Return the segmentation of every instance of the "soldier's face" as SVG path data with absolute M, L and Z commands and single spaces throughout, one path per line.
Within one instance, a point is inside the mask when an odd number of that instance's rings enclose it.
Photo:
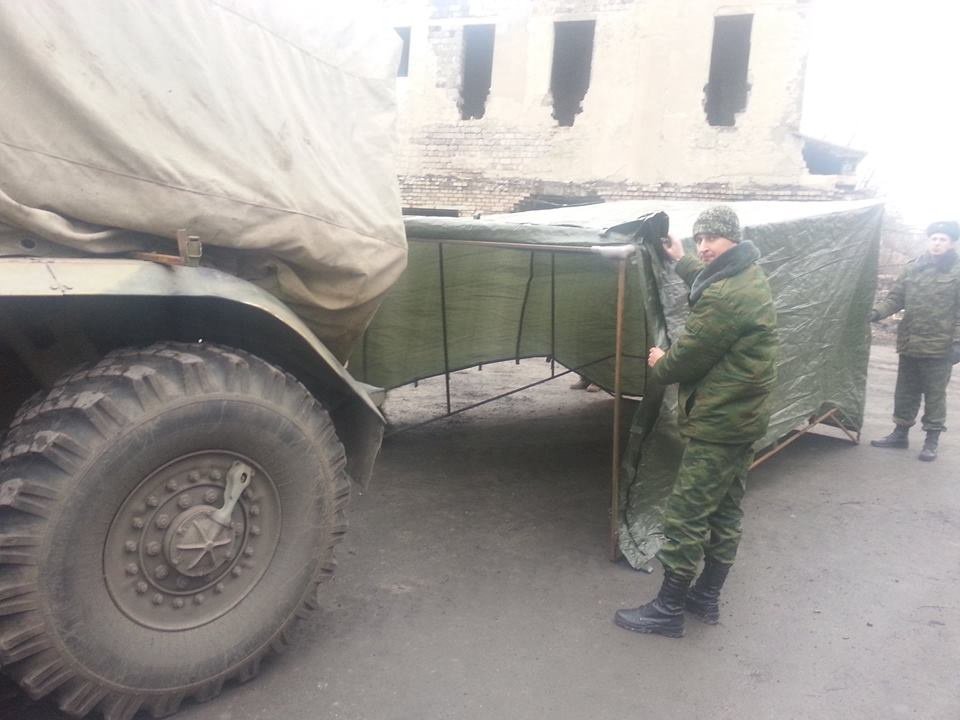
M 928 250 L 931 255 L 938 256 L 943 254 L 955 247 L 955 242 L 946 233 L 934 233 L 928 237 Z
M 737 244 L 724 237 L 706 234 L 696 235 L 695 240 L 699 259 L 706 264 L 710 263 Z

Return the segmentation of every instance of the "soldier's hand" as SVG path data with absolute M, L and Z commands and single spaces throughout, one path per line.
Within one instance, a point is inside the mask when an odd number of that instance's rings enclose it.
M 648 360 L 648 366 L 652 368 L 665 354 L 663 350 L 658 347 L 653 347 L 649 349 Z
M 871 311 L 871 315 L 870 316 L 869 321 L 873 323 L 877 322 L 880 320 L 880 316 L 878 311 L 874 309 L 874 310 Z
M 667 256 L 671 261 L 676 262 L 683 258 L 684 252 L 681 242 L 674 239 L 669 235 L 661 239 L 661 243 Z

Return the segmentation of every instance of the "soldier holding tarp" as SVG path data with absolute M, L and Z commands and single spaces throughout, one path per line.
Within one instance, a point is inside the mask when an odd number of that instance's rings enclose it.
M 719 593 L 735 557 L 741 534 L 742 502 L 747 474 L 753 457 L 753 443 L 765 435 L 770 417 L 769 395 L 775 384 L 778 349 L 775 308 L 766 276 L 756 263 L 761 253 L 751 241 L 741 242 L 740 220 L 731 208 L 719 205 L 703 212 L 692 227 L 699 259 L 683 255 L 682 245 L 671 240 L 666 246 L 667 255 L 677 262 L 676 273 L 689 285 L 691 310 L 682 333 L 666 352 L 657 347 L 650 349 L 651 380 L 661 385 L 679 383 L 678 419 L 680 431 L 686 441 L 678 475 L 663 515 L 663 544 L 657 556 L 664 568 L 663 584 L 655 600 L 638 608 L 617 611 L 615 624 L 633 631 L 679 637 L 683 634 L 685 608 L 708 624 L 718 622 Z M 705 566 L 693 589 L 689 589 L 702 557 Z

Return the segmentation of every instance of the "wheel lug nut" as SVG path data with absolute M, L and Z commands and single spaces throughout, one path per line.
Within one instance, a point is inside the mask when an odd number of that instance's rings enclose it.
M 200 479 L 200 473 L 197 471 L 191 471 L 188 475 L 189 482 L 194 483 L 198 482 Z
M 235 552 L 232 550 L 228 550 L 224 553 L 224 557 L 228 560 L 232 560 L 235 556 Z
M 231 572 L 234 577 L 239 577 L 242 573 L 242 568 L 239 566 L 234 566 Z
M 260 515 L 260 507 L 256 505 L 254 505 L 250 507 L 250 514 L 255 517 Z
M 157 578 L 162 580 L 167 577 L 169 573 L 169 569 L 164 565 L 160 565 L 155 568 L 154 574 Z
M 132 526 L 137 529 L 142 529 L 145 524 L 143 518 L 139 517 L 134 517 L 132 521 Z
M 248 557 L 251 557 L 254 553 L 254 548 L 252 547 L 248 547 L 244 549 L 244 555 Z
M 255 525 L 254 524 L 251 528 L 251 534 L 255 536 L 259 536 L 261 534 L 261 530 L 259 526 Z
M 136 542 L 130 540 L 125 542 L 124 547 L 127 552 L 135 552 L 137 548 Z
M 146 551 L 149 556 L 156 556 L 160 553 L 161 547 L 160 542 L 154 541 L 147 544 Z
M 208 490 L 204 495 L 204 502 L 211 503 L 215 501 L 217 497 L 216 491 L 212 490 Z
M 136 586 L 136 592 L 139 594 L 145 594 L 148 589 L 148 584 L 143 581 L 139 581 Z
M 220 481 L 223 477 L 223 473 L 219 470 L 213 470 L 210 474 L 211 479 L 215 481 Z
M 192 500 L 190 496 L 185 494 L 179 498 L 177 503 L 180 508 L 185 509 L 191 506 Z
M 164 599 L 163 595 L 159 593 L 153 594 L 152 600 L 153 604 L 158 606 L 162 604 Z
M 175 492 L 179 487 L 179 483 L 174 479 L 169 479 L 166 484 L 166 489 L 171 492 Z
M 205 598 L 203 594 L 199 594 L 195 596 L 194 597 L 194 603 L 198 605 L 202 605 L 205 600 Z
M 218 583 L 214 588 L 214 592 L 218 594 L 224 592 L 225 588 L 224 584 L 222 583 Z
M 127 574 L 132 576 L 137 574 L 140 571 L 136 563 L 130 563 L 126 565 L 125 570 Z
M 147 506 L 155 508 L 159 505 L 159 500 L 156 496 L 152 495 L 147 498 L 146 502 Z
M 184 606 L 184 602 L 182 598 L 175 598 L 172 603 L 172 604 L 175 609 L 179 609 L 183 607 Z
M 156 519 L 155 523 L 157 528 L 161 529 L 165 529 L 169 526 L 170 522 L 170 517 L 165 514 L 160 514 Z

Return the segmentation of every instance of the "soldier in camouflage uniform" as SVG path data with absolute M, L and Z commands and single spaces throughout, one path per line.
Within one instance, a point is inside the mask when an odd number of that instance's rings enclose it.
M 920 423 L 927 436 L 918 459 L 925 461 L 936 460 L 939 436 L 946 428 L 946 390 L 953 364 L 960 362 L 960 264 L 957 260 L 956 246 L 960 231 L 960 225 L 952 221 L 932 223 L 927 229 L 928 252 L 909 265 L 898 278 L 886 298 L 874 308 L 871 318 L 874 322 L 901 310 L 905 311 L 898 328 L 897 351 L 900 355 L 894 403 L 894 430 L 889 436 L 870 442 L 874 447 L 907 448 L 909 428 L 914 424 L 923 398 L 925 411 Z
M 692 228 L 699 259 L 683 255 L 682 245 L 668 238 L 664 243 L 669 257 L 678 261 L 675 272 L 689 285 L 691 310 L 683 332 L 666 352 L 657 347 L 650 350 L 651 380 L 662 385 L 679 383 L 678 419 L 680 431 L 687 442 L 674 488 L 666 504 L 663 526 L 664 542 L 658 556 L 664 570 L 663 583 L 656 599 L 638 608 L 617 611 L 615 624 L 633 631 L 679 637 L 684 633 L 684 608 L 710 625 L 719 621 L 719 593 L 735 557 L 741 534 L 742 504 L 747 473 L 753 457 L 752 444 L 766 433 L 770 414 L 768 398 L 775 383 L 778 352 L 775 308 L 766 276 L 756 263 L 761 254 L 751 242 L 741 242 L 740 222 L 731 208 L 717 205 L 701 214 Z M 691 591 L 690 587 L 702 557 L 704 568 Z

